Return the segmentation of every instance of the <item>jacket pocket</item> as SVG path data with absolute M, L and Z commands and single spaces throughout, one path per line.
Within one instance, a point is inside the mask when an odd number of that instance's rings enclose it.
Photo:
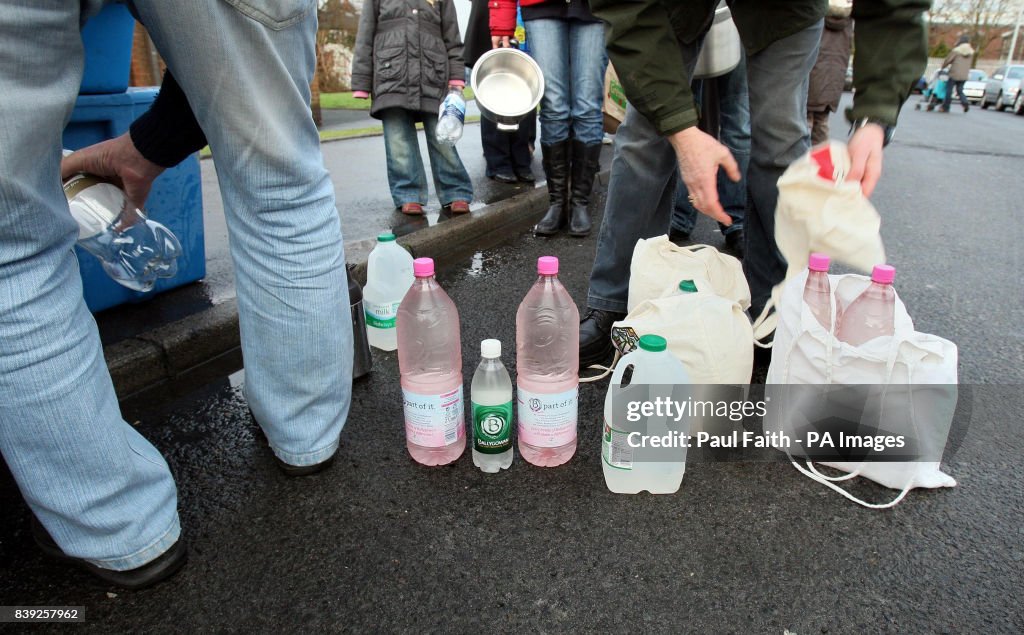
M 393 30 L 378 34 L 374 40 L 373 62 L 374 66 L 373 91 L 375 97 L 388 93 L 407 92 L 404 86 L 404 82 L 406 75 L 407 59 L 406 38 L 403 30 Z
M 423 76 L 423 94 L 441 99 L 445 96 L 448 80 L 448 56 L 442 40 L 432 38 L 428 39 L 424 38 L 422 42 L 423 59 L 421 65 Z
M 254 20 L 274 30 L 281 30 L 293 25 L 302 19 L 308 12 L 316 8 L 316 0 L 224 0 L 241 13 Z

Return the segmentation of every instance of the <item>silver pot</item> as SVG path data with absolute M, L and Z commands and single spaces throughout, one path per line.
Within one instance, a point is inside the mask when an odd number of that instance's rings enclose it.
M 481 114 L 496 123 L 499 130 L 510 131 L 516 130 L 520 121 L 536 110 L 544 91 L 544 77 L 538 64 L 528 55 L 514 48 L 496 48 L 487 52 L 478 59 L 472 70 L 471 85 Z
M 721 2 L 715 12 L 713 23 L 705 38 L 697 60 L 693 75 L 693 79 L 702 79 L 720 76 L 728 73 L 737 67 L 741 59 L 742 51 L 742 45 L 738 31 L 732 19 L 730 10 L 725 2 Z

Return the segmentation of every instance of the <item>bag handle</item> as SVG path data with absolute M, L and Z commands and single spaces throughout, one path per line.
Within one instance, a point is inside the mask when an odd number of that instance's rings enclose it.
M 590 369 L 602 371 L 601 374 L 593 377 L 580 377 L 579 382 L 582 383 L 589 383 L 598 381 L 608 376 L 614 372 L 621 357 L 620 352 L 616 348 L 612 362 L 610 366 L 606 367 L 596 364 L 588 366 L 588 369 Z
M 835 484 L 834 480 L 844 480 L 846 477 L 842 479 L 830 479 L 820 474 L 814 469 L 811 460 L 806 462 L 811 469 L 804 468 L 795 461 L 791 461 L 792 465 L 799 471 L 813 480 L 822 484 L 839 493 L 848 499 L 864 507 L 871 509 L 885 509 L 893 507 L 903 500 L 904 498 L 914 486 L 913 479 L 909 482 L 894 499 L 886 503 L 870 503 L 860 499 L 841 487 Z

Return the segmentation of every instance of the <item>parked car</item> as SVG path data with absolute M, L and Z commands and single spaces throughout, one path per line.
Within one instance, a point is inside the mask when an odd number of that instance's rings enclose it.
M 1024 77 L 1024 64 L 998 67 L 991 77 L 986 82 L 986 87 L 981 103 L 981 108 L 986 108 L 990 105 L 994 105 L 997 110 L 1002 111 L 1014 104 L 1018 95 L 1021 81 Z
M 1024 116 L 1024 90 L 1018 90 L 1017 96 L 1014 102 L 1013 107 L 1013 111 L 1016 115 L 1020 116 Z M 1022 84 L 1024 84 L 1024 80 L 1022 80 Z
M 984 96 L 987 78 L 987 76 L 983 71 L 976 69 L 969 70 L 969 78 L 964 84 L 964 92 L 969 102 L 973 104 L 977 104 L 981 102 Z

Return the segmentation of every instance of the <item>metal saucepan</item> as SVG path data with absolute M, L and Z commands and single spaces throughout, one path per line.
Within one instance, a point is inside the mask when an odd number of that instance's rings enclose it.
M 510 131 L 518 129 L 519 122 L 536 110 L 544 91 L 544 77 L 538 64 L 528 55 L 516 49 L 508 48 L 496 48 L 487 52 L 478 59 L 472 70 L 471 85 L 481 114 L 496 123 L 499 130 Z

